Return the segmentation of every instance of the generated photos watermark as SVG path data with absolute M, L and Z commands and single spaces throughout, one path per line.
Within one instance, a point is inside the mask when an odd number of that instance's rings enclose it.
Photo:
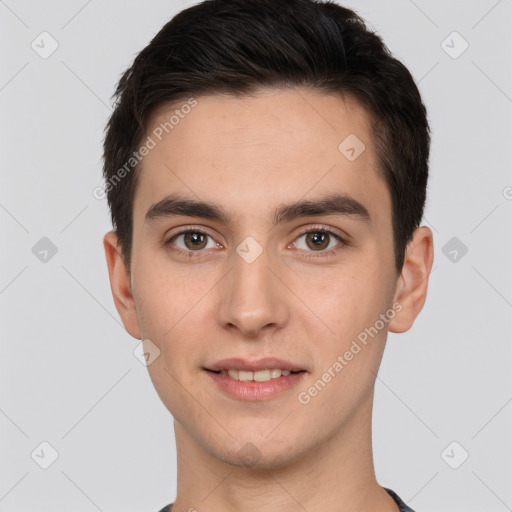
M 93 195 L 96 199 L 101 200 L 105 198 L 109 192 L 117 186 L 128 174 L 134 170 L 144 157 L 162 141 L 165 135 L 170 133 L 192 110 L 198 104 L 197 100 L 193 98 L 189 98 L 179 109 L 175 109 L 169 117 L 167 121 L 159 124 L 147 137 L 143 144 L 139 146 L 138 150 L 133 152 L 131 157 L 111 176 L 107 180 L 104 187 L 98 186 L 93 189 Z
M 357 335 L 357 339 L 353 340 L 349 349 L 343 355 L 339 355 L 333 363 L 311 387 L 298 393 L 298 400 L 302 405 L 306 405 L 310 403 L 311 399 L 318 395 L 349 363 L 358 354 L 368 345 L 369 337 L 373 339 L 403 308 L 402 303 L 396 302 L 385 313 L 381 313 L 378 320 L 371 326 L 366 328 Z

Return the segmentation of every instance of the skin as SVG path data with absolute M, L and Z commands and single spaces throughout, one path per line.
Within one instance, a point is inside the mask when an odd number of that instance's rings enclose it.
M 161 353 L 147 368 L 157 393 L 174 418 L 178 460 L 177 497 L 172 511 L 183 512 L 193 508 L 201 511 L 292 512 L 303 508 L 309 512 L 374 510 L 395 512 L 399 509 L 375 479 L 371 444 L 371 418 L 374 386 L 388 332 L 406 332 L 424 305 L 433 258 L 432 231 L 426 227 L 418 228 L 407 248 L 401 274 L 394 267 L 391 199 L 385 183 L 378 173 L 375 154 L 369 134 L 367 114 L 355 100 L 306 89 L 282 90 L 270 89 L 250 96 L 208 95 L 197 97 L 198 105 L 144 158 L 135 195 L 132 264 L 127 270 L 114 231 L 105 235 L 104 244 L 114 302 L 127 331 L 136 339 L 150 339 Z M 224 395 L 202 368 L 230 356 L 246 358 L 276 357 L 297 363 L 307 371 L 298 387 L 263 401 L 247 402 Z M 283 203 L 317 198 L 333 191 L 346 193 L 366 206 L 372 222 L 348 215 L 325 215 L 297 218 L 279 226 L 272 226 L 272 211 Z M 183 216 L 144 221 L 149 207 L 176 191 L 189 197 L 219 204 L 233 216 L 230 224 Z M 401 308 L 377 335 L 307 404 L 301 404 L 296 395 L 312 386 L 351 345 L 352 341 L 397 302 Z M 162 244 L 174 234 L 191 227 L 210 235 L 200 252 L 182 236 L 174 240 L 174 246 L 195 254 L 190 259 Z M 318 225 L 350 240 L 347 246 L 332 236 L 327 248 L 316 249 L 302 232 Z M 367 148 L 355 161 L 349 161 L 337 147 L 349 134 L 356 134 Z M 250 264 L 237 254 L 236 247 L 249 235 L 261 245 L 262 254 Z M 151 121 L 148 132 L 169 118 L 176 105 L 158 109 Z M 333 247 L 340 250 L 325 257 L 320 255 Z M 308 260 L 306 254 L 319 256 Z

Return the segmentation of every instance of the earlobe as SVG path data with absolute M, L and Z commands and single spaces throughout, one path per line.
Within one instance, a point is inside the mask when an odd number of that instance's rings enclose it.
M 428 286 L 428 281 L 433 262 L 433 238 L 432 231 L 427 226 L 423 226 L 416 229 L 411 240 L 407 246 L 404 259 L 404 263 L 401 274 L 398 279 L 394 301 L 400 303 L 402 307 L 393 319 L 389 322 L 389 331 L 398 333 L 406 331 L 410 329 L 415 319 L 423 307 L 426 297 Z
M 115 231 L 110 231 L 104 235 L 103 241 L 108 269 L 111 289 L 116 308 L 128 333 L 136 339 L 141 339 L 138 317 L 131 288 L 131 278 L 122 255 L 121 248 L 118 244 L 118 239 Z

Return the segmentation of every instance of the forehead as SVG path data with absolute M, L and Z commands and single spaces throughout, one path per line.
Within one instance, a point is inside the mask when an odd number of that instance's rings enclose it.
M 370 210 L 377 207 L 390 214 L 390 199 L 385 184 L 376 169 L 376 159 L 369 131 L 370 121 L 368 114 L 353 98 L 305 89 L 276 90 L 262 89 L 253 95 L 237 96 L 225 94 L 204 95 L 161 107 L 151 116 L 146 135 L 152 139 L 154 146 L 142 160 L 135 198 L 134 219 L 168 194 L 178 192 L 215 203 L 228 205 L 227 210 L 251 213 L 252 217 L 270 214 L 267 208 L 271 203 L 277 204 L 289 199 L 308 198 L 331 192 L 339 192 L 354 196 Z

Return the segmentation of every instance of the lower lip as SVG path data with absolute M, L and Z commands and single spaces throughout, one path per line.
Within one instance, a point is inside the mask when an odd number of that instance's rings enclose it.
M 298 384 L 306 372 L 291 373 L 289 376 L 283 376 L 263 382 L 249 381 L 239 381 L 223 375 L 206 370 L 206 372 L 222 390 L 231 396 L 242 400 L 255 401 L 271 398 L 281 393 L 290 389 L 294 386 Z

